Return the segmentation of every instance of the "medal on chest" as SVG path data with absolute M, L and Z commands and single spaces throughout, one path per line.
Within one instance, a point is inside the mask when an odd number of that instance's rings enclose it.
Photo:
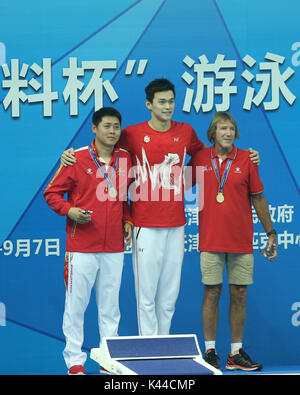
M 223 189 L 229 173 L 232 162 L 232 159 L 227 159 L 227 163 L 226 166 L 222 179 L 220 179 L 220 176 L 218 167 L 216 163 L 216 159 L 211 157 L 212 162 L 215 174 L 218 180 L 219 184 L 218 192 L 216 197 L 216 201 L 220 204 L 222 204 L 225 200 L 224 194 L 223 193 Z
M 220 191 L 217 195 L 216 199 L 218 203 L 223 203 L 225 199 L 223 193 L 220 193 Z
M 117 190 L 113 187 L 109 187 L 108 193 L 111 198 L 116 198 L 118 194 Z
M 111 198 L 116 198 L 118 194 L 118 193 L 117 189 L 113 186 L 112 180 L 116 173 L 116 171 L 118 164 L 119 158 L 119 154 L 117 154 L 117 156 L 114 168 L 112 173 L 110 177 L 109 177 L 107 173 L 97 159 L 92 145 L 90 146 L 89 147 L 89 151 L 95 163 L 103 175 L 108 185 L 106 186 L 105 190 Z

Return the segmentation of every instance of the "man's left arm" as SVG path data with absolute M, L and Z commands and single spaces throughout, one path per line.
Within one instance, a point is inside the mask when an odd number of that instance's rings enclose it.
M 273 228 L 271 219 L 267 202 L 265 198 L 263 193 L 259 193 L 251 196 L 252 202 L 257 214 L 257 215 L 261 222 L 267 234 L 269 240 L 267 249 L 272 253 L 268 258 L 273 261 L 277 255 L 277 248 L 276 233 Z

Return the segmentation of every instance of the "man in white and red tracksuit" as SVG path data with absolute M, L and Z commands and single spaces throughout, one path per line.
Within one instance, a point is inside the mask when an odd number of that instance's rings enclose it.
M 77 160 L 75 166 L 65 167 L 61 166 L 45 190 L 44 196 L 49 206 L 58 214 L 67 217 L 66 257 L 64 271 L 66 290 L 65 310 L 63 320 L 63 329 L 66 340 L 66 346 L 63 355 L 70 374 L 85 374 L 84 365 L 87 356 L 82 350 L 84 334 L 84 314 L 89 302 L 92 288 L 94 285 L 98 312 L 98 318 L 100 337 L 117 336 L 120 318 L 119 301 L 119 293 L 122 274 L 124 255 L 124 234 L 126 243 L 130 243 L 132 228 L 132 223 L 127 198 L 127 189 L 131 180 L 128 175 L 131 167 L 131 159 L 128 151 L 114 147 L 119 140 L 121 129 L 121 116 L 118 111 L 109 107 L 95 111 L 92 122 L 92 130 L 95 135 L 95 140 L 88 146 L 78 149 L 75 154 Z M 63 199 L 66 192 L 68 196 L 67 200 Z

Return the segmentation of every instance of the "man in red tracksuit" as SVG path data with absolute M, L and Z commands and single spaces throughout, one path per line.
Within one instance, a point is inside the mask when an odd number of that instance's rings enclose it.
M 131 159 L 129 153 L 125 150 L 114 147 L 120 138 L 121 126 L 121 115 L 117 110 L 108 107 L 95 111 L 92 122 L 92 130 L 95 135 L 95 139 L 90 146 L 82 147 L 75 152 L 77 161 L 74 166 L 66 167 L 61 166 L 45 190 L 44 196 L 50 208 L 60 215 L 67 216 L 66 258 L 64 271 L 66 287 L 66 296 L 63 329 L 66 340 L 66 346 L 63 353 L 70 374 L 85 374 L 84 365 L 86 358 L 86 354 L 82 352 L 83 337 L 84 314 L 89 302 L 92 287 L 95 287 L 96 300 L 98 308 L 98 318 L 100 337 L 117 336 L 120 318 L 119 303 L 119 293 L 122 274 L 124 255 L 124 234 L 126 243 L 130 242 L 132 229 L 132 225 L 127 198 L 127 190 L 130 180 L 128 175 L 131 168 Z M 69 199 L 63 199 L 66 192 Z

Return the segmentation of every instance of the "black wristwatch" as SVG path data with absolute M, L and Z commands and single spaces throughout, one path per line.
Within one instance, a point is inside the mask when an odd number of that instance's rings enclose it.
M 276 235 L 276 231 L 277 230 L 273 229 L 269 232 L 267 232 L 267 236 L 271 236 L 272 234 Z

